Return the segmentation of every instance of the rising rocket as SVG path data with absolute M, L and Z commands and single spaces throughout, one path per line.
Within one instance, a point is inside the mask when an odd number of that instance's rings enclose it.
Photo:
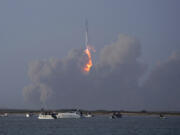
M 87 49 L 89 43 L 88 38 L 88 20 L 86 18 L 85 25 L 85 31 L 86 29 L 85 34 L 85 45 Z
M 90 46 L 89 47 L 88 34 L 88 22 L 86 19 L 85 24 L 85 30 L 86 28 L 85 37 L 85 42 L 86 50 L 85 48 L 84 52 L 88 59 L 87 60 L 83 68 L 83 70 L 85 73 L 89 73 L 90 70 L 93 65 L 92 63 L 91 54 L 91 50 L 92 50 Z

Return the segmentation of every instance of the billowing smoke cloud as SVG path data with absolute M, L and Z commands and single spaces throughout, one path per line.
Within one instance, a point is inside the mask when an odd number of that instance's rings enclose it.
M 99 87 L 99 97 L 101 100 L 101 105 L 105 104 L 106 105 L 113 108 L 132 109 L 138 108 L 136 107 L 140 105 L 139 91 L 139 87 L 138 82 L 141 77 L 145 71 L 146 69 L 146 65 L 137 60 L 141 54 L 141 49 L 140 42 L 136 39 L 132 37 L 130 37 L 126 35 L 120 35 L 117 40 L 117 41 L 103 48 L 100 53 L 100 57 L 96 68 L 97 74 L 96 72 L 96 77 Z
M 157 65 L 151 73 L 149 77 L 145 83 L 142 89 L 142 90 L 144 93 L 146 101 L 145 103 L 147 107 L 148 108 L 152 110 L 180 110 L 180 105 L 179 107 L 180 99 L 180 69 L 180 52 L 175 52 L 169 57 L 167 61 L 158 63 Z
M 110 45 L 105 47 L 100 51 L 100 55 L 98 60 L 91 70 L 89 74 L 84 74 L 82 71 L 83 64 L 85 64 L 87 57 L 83 52 L 83 50 L 74 50 L 70 51 L 66 57 L 60 60 L 58 59 L 52 59 L 39 61 L 35 61 L 29 64 L 28 76 L 32 82 L 29 86 L 26 86 L 23 90 L 23 94 L 26 100 L 36 105 L 40 106 L 44 104 L 50 107 L 67 108 L 74 108 L 78 107 L 83 108 L 103 108 L 114 109 L 122 107 L 129 107 L 136 106 L 134 100 L 137 100 L 138 86 L 138 81 L 143 74 L 145 70 L 145 66 L 137 60 L 141 53 L 141 47 L 139 42 L 137 39 L 130 37 L 126 35 L 120 35 L 117 40 L 117 41 Z
M 148 78 L 141 87 L 138 84 L 140 79 L 146 71 L 146 65 L 138 60 L 141 55 L 141 46 L 139 41 L 132 37 L 125 35 L 119 35 L 117 41 L 104 47 L 99 53 L 99 57 L 93 66 L 89 74 L 85 74 L 82 72 L 82 68 L 89 58 L 83 53 L 83 49 L 75 50 L 71 50 L 65 58 L 61 59 L 53 59 L 37 61 L 32 62 L 29 64 L 28 75 L 31 81 L 31 84 L 23 89 L 23 95 L 28 102 L 38 107 L 40 107 L 45 104 L 50 108 L 76 108 L 99 109 L 142 109 L 165 110 L 171 109 L 172 110 L 180 110 L 179 104 L 180 86 L 179 80 L 180 72 L 180 53 L 178 52 L 174 53 L 167 61 L 160 63 L 154 69 Z
M 55 105 L 53 106 L 60 105 L 68 105 L 63 103 L 65 102 L 70 103 L 70 101 L 74 102 L 73 99 L 76 94 L 79 90 L 83 88 L 86 82 L 85 79 L 87 78 L 82 72 L 82 67 L 87 59 L 87 56 L 83 54 L 83 50 L 73 50 L 71 51 L 70 51 L 67 57 L 61 60 L 52 58 L 53 59 L 39 61 L 35 61 L 30 63 L 29 66 L 28 75 L 33 84 L 30 85 L 25 87 L 23 91 L 24 96 L 27 101 L 37 102 L 36 103 L 37 105 L 50 104 Z

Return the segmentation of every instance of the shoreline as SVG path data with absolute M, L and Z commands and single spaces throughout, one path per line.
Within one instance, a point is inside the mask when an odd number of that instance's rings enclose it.
M 80 109 L 80 110 L 83 114 L 87 114 L 89 113 L 93 115 L 111 115 L 115 112 L 120 113 L 123 115 L 130 116 L 159 116 L 160 114 L 168 116 L 180 116 L 180 112 L 177 112 L 173 111 L 175 112 L 165 111 L 143 111 L 145 110 L 141 111 L 127 111 L 111 110 L 86 110 Z M 22 109 L 0 109 L 0 114 L 8 113 L 9 114 L 25 114 L 29 113 L 38 114 L 42 112 L 42 111 L 42 110 L 36 110 Z M 44 111 L 47 112 L 57 112 L 55 113 L 64 112 L 72 112 L 77 110 L 75 109 L 50 109 L 46 110 L 43 110 Z

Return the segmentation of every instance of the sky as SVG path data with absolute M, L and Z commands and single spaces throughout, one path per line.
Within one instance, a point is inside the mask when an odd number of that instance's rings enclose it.
M 180 23 L 179 10 L 180 2 L 177 0 L 114 0 L 75 0 L 33 0 L 29 1 L 21 0 L 1 0 L 0 3 L 0 108 L 39 108 L 43 106 L 58 108 L 72 108 L 77 107 L 91 109 L 120 109 L 139 110 L 143 109 L 156 110 L 180 110 L 178 95 L 180 96 L 180 87 L 178 83 L 180 75 L 179 66 L 180 68 L 180 57 L 179 53 L 180 47 Z M 93 66 L 91 72 L 87 75 L 82 74 L 80 70 L 82 61 L 86 60 L 83 54 L 85 47 L 85 28 L 84 24 L 86 19 L 88 19 L 89 29 L 89 42 L 97 51 L 92 54 L 93 60 Z

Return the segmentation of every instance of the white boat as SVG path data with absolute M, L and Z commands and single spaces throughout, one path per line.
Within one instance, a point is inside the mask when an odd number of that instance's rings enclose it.
M 25 116 L 28 118 L 33 116 L 33 114 L 31 113 L 27 113 Z
M 26 114 L 26 117 L 29 118 L 31 116 L 28 114 Z
M 167 119 L 167 117 L 162 114 L 160 114 L 160 118 L 163 119 Z
M 9 115 L 6 113 L 2 114 L 0 114 L 0 117 L 7 117 Z
M 66 112 L 64 113 L 59 113 L 57 114 L 57 118 L 81 118 L 82 114 L 78 112 Z
M 57 119 L 56 115 L 52 113 L 40 113 L 38 117 L 38 119 Z
M 90 118 L 94 116 L 90 114 L 85 114 L 87 115 L 82 115 L 86 118 Z

